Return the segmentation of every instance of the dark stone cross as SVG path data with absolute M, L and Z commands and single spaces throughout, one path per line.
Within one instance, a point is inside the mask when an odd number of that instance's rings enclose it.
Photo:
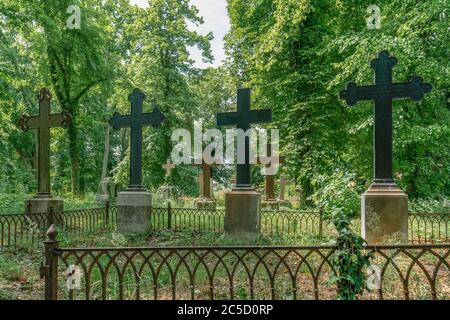
M 128 187 L 125 191 L 145 191 L 145 189 L 142 185 L 142 127 L 150 125 L 156 128 L 160 126 L 164 119 L 164 116 L 159 109 L 155 107 L 152 113 L 143 113 L 143 102 L 146 98 L 145 94 L 136 88 L 128 98 L 131 104 L 131 115 L 122 115 L 116 112 L 111 119 L 110 123 L 115 130 L 126 127 L 130 127 L 131 134 L 130 159 L 130 183 Z
M 237 94 L 237 112 L 221 113 L 217 113 L 217 126 L 223 126 L 236 125 L 237 129 L 241 129 L 245 132 L 250 128 L 252 123 L 264 123 L 272 121 L 272 109 L 266 109 L 251 111 L 251 89 L 238 89 Z M 236 178 L 237 176 L 236 188 L 251 188 L 250 173 L 249 146 L 249 137 L 245 136 L 245 164 L 237 164 L 237 169 Z
M 423 83 L 423 79 L 419 77 L 413 77 L 410 82 L 392 83 L 392 69 L 397 63 L 396 57 L 390 57 L 388 51 L 382 51 L 376 59 L 372 60 L 370 65 L 375 73 L 375 85 L 362 86 L 358 86 L 353 82 L 349 83 L 346 90 L 341 91 L 340 97 L 345 100 L 350 107 L 360 101 L 375 101 L 374 116 L 374 183 L 386 183 L 390 184 L 394 183 L 392 169 L 392 101 L 395 99 L 405 99 L 409 98 L 417 102 L 421 100 L 425 93 L 432 91 L 432 86 L 427 83 Z
M 37 129 L 38 157 L 38 192 L 36 197 L 41 198 L 51 198 L 50 177 L 50 128 L 54 128 L 59 127 L 66 128 L 72 123 L 72 117 L 68 112 L 64 111 L 62 113 L 54 114 L 50 114 L 50 103 L 52 96 L 50 91 L 46 88 L 42 88 L 38 94 L 39 106 L 39 116 L 22 116 L 19 121 L 19 127 L 25 132 L 31 129 Z

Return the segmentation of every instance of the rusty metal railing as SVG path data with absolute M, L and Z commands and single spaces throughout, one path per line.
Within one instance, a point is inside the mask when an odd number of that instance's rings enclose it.
M 0 250 L 16 250 L 20 248 L 36 249 L 42 244 L 42 240 L 45 239 L 45 233 L 50 225 L 54 224 L 66 232 L 79 235 L 103 229 L 114 227 L 116 219 L 116 208 L 111 206 L 107 203 L 105 207 L 73 210 L 61 212 L 55 212 L 50 207 L 47 213 L 31 213 L 28 211 L 22 214 L 12 214 L 0 215 Z
M 46 260 L 41 269 L 41 275 L 45 280 L 45 299 L 79 299 L 83 300 L 132 299 L 168 300 L 177 299 L 233 299 L 237 300 L 256 299 L 336 299 L 336 287 L 329 285 L 329 276 L 335 272 L 330 257 L 337 248 L 333 246 L 289 246 L 175 247 L 95 248 L 59 248 L 56 230 L 52 227 L 48 233 L 48 238 L 45 244 Z M 379 271 L 375 282 L 376 286 L 362 295 L 360 299 L 450 299 L 450 289 L 448 285 L 450 278 L 450 244 L 444 245 L 414 245 L 369 247 L 365 249 L 374 253 L 372 269 Z M 74 270 L 75 266 L 79 270 L 78 287 L 66 286 L 69 282 L 73 283 L 73 273 L 68 274 L 68 270 Z
M 61 229 L 80 235 L 106 228 L 115 228 L 117 211 L 116 207 L 108 204 L 102 208 L 81 209 L 56 213 L 51 212 L 35 214 L 28 213 L 0 215 L 0 249 L 14 250 L 20 247 L 34 248 L 40 245 L 46 230 L 52 220 Z M 294 236 L 298 235 L 313 236 L 319 239 L 326 237 L 330 238 L 335 236 L 335 231 L 330 222 L 323 217 L 322 211 L 274 210 L 263 210 L 261 217 L 261 231 L 263 235 L 270 236 L 279 235 Z M 223 224 L 225 209 L 207 209 L 173 208 L 170 205 L 166 207 L 153 207 L 151 211 L 150 228 L 153 231 L 168 229 L 176 231 L 223 232 L 224 228 Z M 417 244 L 450 243 L 450 215 L 443 213 L 410 213 L 409 220 L 409 240 L 411 244 Z M 360 226 L 360 219 L 354 219 L 353 224 L 354 231 L 358 233 Z

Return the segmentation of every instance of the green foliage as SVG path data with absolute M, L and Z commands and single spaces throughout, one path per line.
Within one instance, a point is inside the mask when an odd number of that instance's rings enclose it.
M 409 80 L 412 75 L 419 75 L 433 85 L 433 91 L 417 104 L 406 100 L 394 102 L 394 173 L 398 183 L 412 198 L 449 196 L 450 166 L 450 106 L 448 81 L 450 77 L 450 56 L 447 44 L 449 40 L 447 2 L 443 0 L 418 2 L 413 0 L 383 0 L 376 3 L 382 10 L 382 29 L 370 30 L 366 27 L 367 7 L 374 2 L 363 0 L 341 1 L 315 0 L 230 0 L 228 6 L 232 29 L 225 40 L 229 58 L 227 66 L 238 83 L 254 89 L 253 101 L 259 107 L 273 107 L 275 126 L 280 129 L 281 149 L 287 159 L 286 172 L 303 190 L 307 198 L 316 193 L 339 171 L 354 174 L 360 185 L 368 184 L 372 178 L 372 132 L 373 112 L 370 103 L 360 104 L 349 110 L 337 96 L 349 81 L 356 81 L 360 84 L 370 84 L 373 80 L 373 73 L 368 64 L 382 49 L 388 49 L 400 62 L 393 71 L 396 82 Z M 317 183 L 317 177 L 321 177 L 321 184 Z
M 179 165 L 167 179 L 161 167 L 172 150 L 171 133 L 175 128 L 186 128 L 192 133 L 193 120 L 202 120 L 205 129 L 215 127 L 213 114 L 234 108 L 235 87 L 248 86 L 253 88 L 253 108 L 273 107 L 274 127 L 280 129 L 281 150 L 288 160 L 283 169 L 308 200 L 304 205 L 338 205 L 353 215 L 357 206 L 356 193 L 361 193 L 372 179 L 372 132 L 373 112 L 370 103 L 362 103 L 349 110 L 337 96 L 350 79 L 362 84 L 372 83 L 373 75 L 368 63 L 381 49 L 387 49 L 400 60 L 394 71 L 394 81 L 404 81 L 417 74 L 434 85 L 433 91 L 417 104 L 404 100 L 394 102 L 394 172 L 396 181 L 412 199 L 450 197 L 450 96 L 448 82 L 450 78 L 447 1 L 381 0 L 377 2 L 382 14 L 382 29 L 368 30 L 366 24 L 366 8 L 373 3 L 368 0 L 335 1 L 319 0 L 228 0 L 231 30 L 226 37 L 227 63 L 221 68 L 196 69 L 189 55 L 189 46 L 199 48 L 205 61 L 212 61 L 210 46 L 211 34 L 202 35 L 188 28 L 189 24 L 199 25 L 203 22 L 196 8 L 186 0 L 154 0 L 144 9 L 133 6 L 127 0 L 45 1 L 24 2 L 19 0 L 5 0 L 0 3 L 0 174 L 0 193 L 35 193 L 37 160 L 34 133 L 21 133 L 14 124 L 21 114 L 37 114 L 36 90 L 44 86 L 50 87 L 53 94 L 52 111 L 67 109 L 74 115 L 74 125 L 70 130 L 52 129 L 52 188 L 57 193 L 89 194 L 97 190 L 102 167 L 104 132 L 108 119 L 114 111 L 129 113 L 128 95 L 135 86 L 141 88 L 149 96 L 143 108 L 149 112 L 155 102 L 167 116 L 162 128 L 144 130 L 143 182 L 147 188 L 154 191 L 164 184 L 176 187 L 183 194 L 193 197 L 198 194 L 197 177 L 198 169 Z M 122 188 L 128 184 L 128 150 L 129 132 L 125 129 L 111 135 L 108 172 Z M 80 5 L 82 16 L 81 30 L 66 30 L 68 4 Z M 228 183 L 234 169 L 221 166 L 214 169 L 213 178 L 224 186 Z M 354 177 L 355 187 L 347 187 L 346 177 Z M 254 175 L 255 186 L 262 181 L 258 175 Z
M 337 247 L 336 251 L 331 256 L 330 261 L 336 272 L 330 274 L 330 284 L 337 284 L 337 298 L 341 300 L 355 300 L 366 288 L 366 279 L 364 271 L 365 267 L 369 267 L 371 264 L 372 253 L 363 253 L 365 242 L 361 237 L 357 235 L 350 229 L 351 221 L 347 214 L 337 208 L 332 215 L 332 221 L 338 233 L 335 243 Z
M 13 194 L 5 193 L 0 193 L 0 214 L 14 214 L 23 213 L 25 210 L 25 200 L 33 197 L 33 194 L 17 193 Z M 70 210 L 86 208 L 91 208 L 98 207 L 98 205 L 95 201 L 95 195 L 91 193 L 82 198 L 72 194 L 67 193 L 62 196 L 64 200 L 64 208 L 66 211 Z
M 450 200 L 445 198 L 441 200 L 427 199 L 413 199 L 408 202 L 409 210 L 411 212 L 442 213 L 446 213 L 450 214 Z
M 310 199 L 315 205 L 317 207 L 323 208 L 325 217 L 332 218 L 335 210 L 341 210 L 346 213 L 349 217 L 354 217 L 358 215 L 360 211 L 360 194 L 363 190 L 362 186 L 358 186 L 354 175 L 344 173 L 340 171 L 338 171 L 330 176 L 320 176 L 316 177 L 312 180 L 312 184 L 318 191 L 311 196 Z

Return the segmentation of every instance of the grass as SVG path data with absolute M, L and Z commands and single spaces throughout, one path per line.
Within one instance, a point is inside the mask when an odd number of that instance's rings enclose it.
M 195 275 L 195 288 L 190 287 L 190 278 L 199 258 L 191 254 L 184 258 L 185 263 L 180 265 L 180 258 L 165 250 L 161 256 L 154 256 L 146 267 L 144 257 L 148 257 L 149 251 L 144 252 L 142 256 L 133 257 L 133 261 L 136 268 L 144 266 L 146 268 L 140 279 L 140 294 L 142 299 L 154 299 L 154 284 L 158 287 L 157 299 L 172 299 L 172 286 L 176 285 L 176 298 L 190 299 L 192 291 L 197 299 L 207 299 L 209 295 L 209 273 L 217 263 L 217 258 L 211 255 L 205 260 L 209 268 L 199 265 Z M 148 236 L 125 236 L 110 229 L 77 236 L 60 229 L 58 237 L 60 247 L 106 247 L 169 246 L 238 245 L 235 241 L 221 233 L 184 231 L 161 231 L 153 232 Z M 41 299 L 43 294 L 43 281 L 37 277 L 42 257 L 41 252 L 29 253 L 25 249 L 14 253 L 3 252 L 0 256 L 0 299 Z M 120 274 L 114 266 L 123 266 L 127 259 L 122 253 L 114 259 L 116 265 L 110 265 L 106 282 L 106 299 L 116 299 L 123 289 L 123 298 L 133 299 L 137 292 L 136 279 L 130 265 L 122 275 L 122 287 L 118 285 Z M 272 254 L 264 257 L 265 265 L 256 266 L 259 260 L 254 256 L 246 256 L 242 258 L 254 273 L 253 294 L 255 299 L 270 299 L 270 277 L 266 267 L 272 272 L 279 262 L 279 258 Z M 238 299 L 248 299 L 252 296 L 249 290 L 247 270 L 238 261 L 236 257 L 226 256 L 227 265 L 237 267 L 233 284 L 233 298 Z M 300 241 L 315 245 L 327 243 L 331 238 L 319 239 L 311 234 L 295 237 L 281 235 L 260 237 L 256 245 L 297 245 Z M 116 251 L 110 251 L 109 256 L 102 254 L 90 273 L 91 299 L 98 299 L 102 297 L 102 272 L 110 262 Z M 313 299 L 315 290 L 314 281 L 311 271 L 307 265 L 303 264 L 299 271 L 296 283 L 297 287 L 297 299 Z M 410 275 L 410 293 L 412 298 L 430 299 L 430 292 L 426 277 L 416 264 Z M 385 298 L 403 298 L 403 290 L 394 266 L 389 266 L 384 277 Z M 292 299 L 292 281 L 287 270 L 279 266 L 280 270 L 276 274 L 275 282 L 278 299 Z M 217 299 L 230 297 L 230 289 L 227 270 L 219 263 L 214 282 L 214 296 Z M 336 289 L 328 287 L 328 278 L 329 266 L 325 265 L 317 281 L 321 299 L 334 299 Z M 439 270 L 438 299 L 450 299 L 450 272 L 443 266 Z M 67 298 L 68 291 L 65 287 L 65 275 L 66 267 L 60 260 L 59 283 L 60 298 Z M 305 254 L 304 258 L 313 270 L 318 270 L 322 258 L 316 253 Z M 393 259 L 402 271 L 406 272 L 411 262 L 409 258 L 403 254 Z M 93 262 L 93 257 L 89 255 L 84 256 L 81 263 L 72 255 L 67 257 L 67 263 L 90 266 Z M 430 273 L 438 260 L 429 254 L 420 260 Z M 297 255 L 290 255 L 285 260 L 288 265 L 295 266 L 299 261 Z M 153 281 L 150 265 L 156 270 L 162 264 L 156 284 Z M 84 290 L 74 290 L 74 298 L 84 298 Z M 369 299 L 377 298 L 375 293 L 366 293 L 362 298 Z M 176 265 L 180 268 L 177 272 L 177 279 L 173 278 Z M 380 257 L 375 263 L 382 264 Z M 85 277 L 81 283 L 85 285 Z
M 34 197 L 34 194 L 10 194 L 0 193 L 0 215 L 5 214 L 16 214 L 25 212 L 25 206 L 24 202 L 28 199 Z M 90 208 L 98 206 L 95 200 L 95 194 L 88 194 L 83 198 L 76 197 L 70 194 L 63 195 L 64 203 L 64 210 L 73 210 L 77 209 Z
M 111 230 L 101 230 L 76 236 L 60 227 L 58 237 L 60 247 L 119 247 L 152 246 L 215 246 L 238 245 L 236 241 L 220 232 L 211 232 L 187 230 L 154 230 L 147 236 L 126 236 Z M 140 279 L 140 293 L 142 298 L 154 298 L 154 284 L 158 287 L 157 298 L 169 300 L 172 296 L 172 286 L 176 285 L 177 298 L 190 299 L 192 292 L 196 298 L 205 299 L 209 297 L 210 284 L 208 279 L 212 266 L 217 265 L 217 257 L 209 256 L 206 262 L 208 267 L 200 264 L 195 274 L 195 288 L 190 287 L 190 280 L 193 272 L 190 268 L 198 262 L 198 257 L 191 254 L 183 262 L 191 267 L 181 264 L 181 269 L 177 273 L 178 277 L 174 280 L 174 268 L 180 265 L 180 257 L 166 255 L 167 261 L 161 256 L 152 257 L 151 264 L 154 268 L 163 264 L 155 284 L 153 280 L 150 265 L 145 266 L 144 256 L 133 258 L 134 266 L 147 268 Z M 43 281 L 38 278 L 39 265 L 43 257 L 42 246 L 35 252 L 27 245 L 23 245 L 21 249 L 14 252 L 0 252 L 0 299 L 40 299 L 43 294 Z M 100 256 L 89 277 L 92 290 L 91 298 L 101 298 L 104 283 L 107 299 L 117 298 L 122 289 L 125 298 L 132 299 L 137 293 L 136 276 L 129 268 L 122 274 L 115 269 L 116 265 L 123 266 L 127 259 L 122 252 L 114 264 L 110 265 L 107 279 L 103 281 L 102 268 L 106 268 L 111 260 L 107 255 Z M 316 229 L 305 228 L 309 231 L 287 233 L 285 227 L 293 227 L 294 222 L 281 218 L 276 224 L 280 232 L 272 235 L 266 233 L 256 243 L 261 246 L 280 245 L 318 245 L 330 243 L 336 236 L 334 229 L 329 223 L 324 225 L 324 237 L 317 237 Z M 335 289 L 329 287 L 327 282 L 329 266 L 325 265 L 320 277 L 314 278 L 309 267 L 304 264 L 300 268 L 296 284 L 298 292 L 297 299 L 310 299 L 314 297 L 315 289 L 319 289 L 321 298 L 334 299 Z M 255 267 L 259 260 L 254 256 L 241 258 L 254 268 L 253 298 L 270 298 L 270 287 L 271 279 L 266 268 L 284 268 L 279 263 L 279 258 L 273 255 L 264 257 L 265 265 L 259 262 L 259 266 Z M 237 265 L 236 257 L 228 257 L 227 264 L 236 266 L 236 279 L 233 283 L 233 298 L 238 299 L 247 299 L 251 297 L 249 289 L 248 270 L 242 265 Z M 427 280 L 422 271 L 415 265 L 410 277 L 414 284 L 411 288 L 413 297 L 426 299 L 430 298 Z M 403 289 L 394 268 L 390 266 L 385 275 L 385 290 L 387 298 L 402 298 Z M 275 280 L 278 299 L 293 299 L 292 284 L 288 270 L 281 270 Z M 230 296 L 230 284 L 228 280 L 228 272 L 224 266 L 219 266 L 214 284 L 215 298 L 226 298 Z M 450 283 L 449 272 L 444 266 L 440 268 L 438 297 L 450 299 L 450 289 L 446 283 Z M 192 219 L 192 212 L 187 213 L 188 219 L 184 216 L 186 211 L 180 210 L 174 217 L 174 222 L 186 220 L 190 228 L 201 220 Z M 65 278 L 66 267 L 60 262 L 59 282 L 61 297 L 66 297 Z M 323 259 L 316 253 L 308 255 L 307 261 L 315 271 Z M 437 261 L 432 255 L 423 258 L 424 266 L 430 270 Z M 403 256 L 396 260 L 400 266 L 407 268 L 410 264 L 407 257 Z M 87 255 L 81 260 L 87 266 L 93 263 L 92 256 Z M 67 264 L 81 264 L 73 255 L 67 258 Z M 263 230 L 268 228 L 268 223 L 272 221 L 270 214 L 263 221 Z M 299 262 L 297 255 L 285 260 L 294 265 Z M 82 298 L 84 291 L 76 290 L 74 298 Z M 355 231 L 359 230 L 359 220 L 354 220 Z M 202 223 L 209 226 L 208 218 L 203 217 Z M 365 294 L 363 298 L 373 298 L 375 294 Z M 311 220 L 311 224 L 317 224 L 317 220 Z M 124 286 L 119 286 L 120 281 Z

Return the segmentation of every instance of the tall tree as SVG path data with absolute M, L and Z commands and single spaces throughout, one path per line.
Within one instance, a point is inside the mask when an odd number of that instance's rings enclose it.
M 194 95 L 189 87 L 189 79 L 198 76 L 199 70 L 194 67 L 194 60 L 190 57 L 189 48 L 195 46 L 199 48 L 205 61 L 212 61 L 210 46 L 212 34 L 202 35 L 189 29 L 188 23 L 196 26 L 204 22 L 198 15 L 198 9 L 190 4 L 188 0 L 155 0 L 149 2 L 149 8 L 137 10 L 135 20 L 127 29 L 128 34 L 131 44 L 131 61 L 127 71 L 127 76 L 135 87 L 139 87 L 146 92 L 148 97 L 146 104 L 156 103 L 166 116 L 165 120 L 161 129 L 152 131 L 144 130 L 144 143 L 147 147 L 148 152 L 144 152 L 143 164 L 144 170 L 143 182 L 148 186 L 157 187 L 164 181 L 164 171 L 160 168 L 170 154 L 171 148 L 171 133 L 174 128 L 191 128 L 196 115 Z M 117 105 L 123 112 L 128 112 L 129 106 L 122 103 Z M 179 175 L 182 171 L 175 170 L 171 178 L 180 181 Z M 125 162 L 117 174 L 124 178 Z M 129 87 L 129 93 L 133 87 Z
M 255 104 L 274 107 L 274 120 L 281 131 L 282 147 L 288 161 L 289 174 L 294 176 L 308 197 L 319 190 L 336 177 L 354 176 L 361 186 L 370 182 L 372 174 L 372 108 L 362 105 L 349 111 L 339 100 L 337 94 L 349 80 L 356 78 L 359 83 L 369 83 L 373 76 L 368 63 L 381 49 L 387 49 L 399 59 L 400 63 L 394 71 L 396 81 L 403 81 L 418 73 L 434 85 L 433 93 L 418 105 L 405 101 L 396 102 L 394 106 L 394 168 L 398 182 L 414 197 L 434 197 L 448 193 L 450 148 L 448 139 L 449 129 L 448 86 L 449 73 L 448 24 L 448 14 L 444 0 L 422 2 L 412 1 L 378 1 L 377 5 L 381 8 L 381 30 L 372 30 L 367 28 L 367 9 L 373 2 L 362 0 L 345 1 L 305 0 L 230 0 L 228 6 L 231 22 L 231 31 L 227 36 L 228 68 L 242 84 L 255 87 Z M 337 171 L 344 174 L 336 175 Z

